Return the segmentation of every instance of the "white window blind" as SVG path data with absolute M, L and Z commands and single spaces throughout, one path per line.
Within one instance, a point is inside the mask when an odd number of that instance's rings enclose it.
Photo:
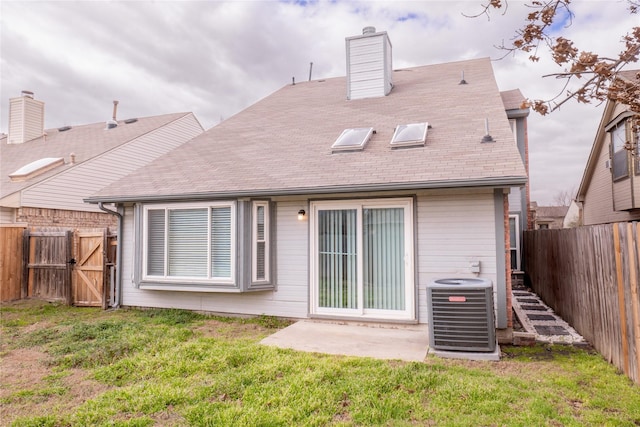
M 405 310 L 405 282 L 404 253 L 405 247 L 404 212 L 403 208 L 363 209 L 363 271 L 364 293 L 364 308 L 395 310 Z
M 168 261 L 167 276 L 188 277 L 207 277 L 207 209 L 177 209 L 168 211 L 169 219 L 168 242 Z
M 147 266 L 147 274 L 155 276 L 165 276 L 164 267 L 165 239 L 165 209 L 154 209 L 147 212 L 147 230 L 148 230 L 146 246 Z
M 253 202 L 253 234 L 252 241 L 253 251 L 253 261 L 252 265 L 253 275 L 253 281 L 264 281 L 269 280 L 269 270 L 268 265 L 269 253 L 269 229 L 268 202 Z
M 357 308 L 358 297 L 357 268 L 357 210 L 353 209 L 343 210 L 323 210 L 318 212 L 318 246 L 319 268 L 319 306 L 334 308 Z
M 231 207 L 217 207 L 211 209 L 211 253 L 212 275 L 214 277 L 226 278 L 231 277 L 232 252 L 231 219 Z

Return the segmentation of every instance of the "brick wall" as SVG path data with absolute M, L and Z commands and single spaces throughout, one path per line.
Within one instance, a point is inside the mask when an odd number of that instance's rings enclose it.
M 57 227 L 80 228 L 109 228 L 114 231 L 117 226 L 117 218 L 115 215 L 104 213 L 51 209 L 31 208 L 19 208 L 16 214 L 16 222 L 21 223 L 27 223 L 29 227 Z
M 508 194 L 503 194 L 504 214 L 504 236 L 505 258 L 505 266 L 506 270 L 505 275 L 506 281 L 505 285 L 506 289 L 506 294 L 507 328 L 513 328 L 512 292 L 512 277 L 511 262 L 510 239 L 509 213 Z

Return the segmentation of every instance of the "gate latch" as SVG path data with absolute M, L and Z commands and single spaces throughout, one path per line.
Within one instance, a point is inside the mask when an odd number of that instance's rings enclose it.
M 75 263 L 76 265 L 76 261 L 75 258 L 71 258 L 68 262 L 68 264 L 74 265 Z

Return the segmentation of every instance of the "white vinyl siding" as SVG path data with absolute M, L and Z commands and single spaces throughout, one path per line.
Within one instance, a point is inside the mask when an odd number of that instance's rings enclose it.
M 505 284 L 497 282 L 495 211 L 493 190 L 471 189 L 473 190 L 440 191 L 436 190 L 425 192 L 424 197 L 419 197 L 417 209 L 418 275 L 420 322 L 427 322 L 426 290 L 427 284 L 436 279 L 458 277 L 477 277 L 471 270 L 471 262 L 479 261 L 481 266 L 479 277 L 492 280 L 495 288 Z M 504 242 L 499 242 L 502 253 L 504 257 Z
M 276 249 L 277 265 L 277 291 L 269 291 L 240 293 L 221 289 L 215 292 L 183 292 L 176 290 L 155 290 L 143 287 L 137 288 L 133 281 L 135 265 L 131 263 L 134 259 L 134 209 L 129 207 L 125 211 L 123 247 L 123 294 L 122 305 L 127 306 L 169 308 L 179 308 L 232 314 L 265 315 L 298 318 L 308 317 L 308 248 L 307 231 L 308 221 L 297 221 L 297 213 L 300 208 L 306 208 L 306 200 L 278 203 L 276 218 L 271 219 L 277 223 Z
M 15 223 L 15 210 L 14 208 L 10 208 L 0 207 L 0 224 L 10 224 Z
M 386 96 L 392 89 L 392 69 L 391 44 L 385 32 L 366 36 L 359 36 L 347 39 L 347 81 L 348 99 L 352 100 L 365 98 Z
M 69 210 L 101 212 L 97 205 L 85 204 L 83 199 L 90 197 L 109 184 L 127 175 L 198 135 L 202 132 L 202 128 L 193 114 L 188 114 L 172 122 L 92 159 L 88 160 L 36 185 L 23 191 L 22 196 L 22 206 Z M 130 126 L 123 124 L 119 126 Z
M 235 205 L 227 203 L 206 204 L 157 206 L 153 205 L 145 207 L 143 224 L 144 230 L 143 255 L 145 268 L 142 279 L 178 283 L 184 280 L 199 283 L 233 283 L 234 278 L 235 240 Z
M 285 198 L 276 202 L 276 215 L 273 219 L 277 230 L 274 256 L 277 269 L 276 290 L 248 293 L 158 291 L 139 288 L 133 283 L 134 237 L 133 208 L 126 208 L 125 213 L 123 242 L 123 306 L 177 308 L 234 314 L 282 316 L 292 318 L 305 318 L 309 316 L 310 293 L 309 252 L 310 219 L 299 221 L 296 214 L 301 208 L 310 213 L 307 198 Z M 414 206 L 415 218 L 413 233 L 415 241 L 416 255 L 414 292 L 418 323 L 427 323 L 426 285 L 432 280 L 449 277 L 476 277 L 470 270 L 470 261 L 481 261 L 480 277 L 492 280 L 495 286 L 505 286 L 497 283 L 496 258 L 495 208 L 493 190 L 431 190 L 418 192 Z M 504 255 L 504 242 L 500 242 L 501 247 Z
M 27 96 L 23 96 L 10 99 L 10 109 L 8 141 L 9 144 L 16 143 L 23 143 L 42 136 L 44 132 L 44 103 Z

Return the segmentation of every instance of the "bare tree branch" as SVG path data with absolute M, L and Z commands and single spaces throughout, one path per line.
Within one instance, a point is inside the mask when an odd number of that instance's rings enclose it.
M 521 52 L 529 54 L 529 60 L 535 62 L 540 59 L 539 53 L 543 46 L 549 51 L 554 62 L 565 69 L 561 72 L 545 75 L 567 80 L 564 86 L 557 95 L 550 99 L 528 99 L 525 105 L 543 115 L 553 112 L 570 100 L 581 103 L 602 102 L 608 99 L 617 101 L 628 106 L 630 110 L 640 115 L 640 75 L 633 78 L 620 78 L 620 73 L 626 65 L 637 62 L 640 55 L 640 26 L 632 27 L 628 33 L 622 36 L 621 41 L 624 47 L 617 57 L 610 58 L 576 47 L 573 41 L 564 37 L 551 38 L 551 30 L 554 25 L 566 21 L 565 27 L 573 25 L 575 17 L 570 8 L 571 0 L 530 0 L 525 4 L 530 10 L 524 21 L 523 27 L 517 30 L 511 45 L 501 44 L 498 48 L 505 51 L 503 58 L 510 54 Z M 469 17 L 477 17 L 485 15 L 490 19 L 491 10 L 501 10 L 506 13 L 508 1 L 492 0 L 482 7 L 481 13 Z M 627 0 L 627 9 L 630 14 L 638 14 L 640 10 L 640 0 Z M 569 83 L 578 82 L 577 89 L 567 90 Z

